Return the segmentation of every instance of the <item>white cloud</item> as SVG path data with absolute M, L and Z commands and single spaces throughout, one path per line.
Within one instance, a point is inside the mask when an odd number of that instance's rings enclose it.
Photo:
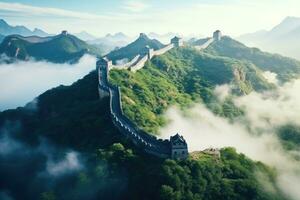
M 98 19 L 102 19 L 104 20 L 110 18 L 110 17 L 103 15 L 97 15 L 84 12 L 78 12 L 62 9 L 47 7 L 40 7 L 27 5 L 19 3 L 8 3 L 0 2 L 0 10 L 5 11 L 20 13 L 24 13 L 30 15 L 30 16 L 34 15 L 39 16 L 54 16 L 67 17 L 85 19 L 94 19 L 94 20 Z
M 134 0 L 129 0 L 128 2 L 127 0 L 123 6 L 123 8 L 129 11 L 134 12 L 139 12 L 143 11 L 148 8 L 149 8 L 149 5 L 143 2 Z
M 300 161 L 293 156 L 300 155 L 300 151 L 285 151 L 276 133 L 277 128 L 288 123 L 296 124 L 300 126 L 300 97 L 299 93 L 300 89 L 300 80 L 296 80 L 277 87 L 277 90 L 263 94 L 259 93 L 253 92 L 248 95 L 234 98 L 234 103 L 239 106 L 244 108 L 245 112 L 245 116 L 233 121 L 220 117 L 215 115 L 203 105 L 199 105 L 184 113 L 174 108 L 170 109 L 166 114 L 171 123 L 161 129 L 160 132 L 163 138 L 167 138 L 177 132 L 183 135 L 187 141 L 190 151 L 203 150 L 210 147 L 219 148 L 231 146 L 236 148 L 238 152 L 243 153 L 254 160 L 261 161 L 277 169 L 278 175 L 276 182 L 279 188 L 289 197 L 296 200 L 300 199 L 299 186 L 300 188 Z M 221 99 L 228 94 L 228 90 L 229 86 L 220 86 L 214 91 Z M 273 188 L 265 188 L 269 190 Z
M 59 85 L 69 85 L 78 79 L 81 78 L 95 68 L 96 58 L 89 55 L 86 55 L 81 58 L 77 64 L 56 64 L 43 61 L 25 61 L 27 62 L 21 61 L 16 63 L 10 64 L 0 64 L 0 89 L 1 93 L 0 98 L 0 110 L 22 106 L 32 100 L 37 96 L 48 89 L 55 87 Z
M 282 86 L 279 86 L 277 90 L 272 92 L 262 93 L 253 92 L 246 96 L 243 96 L 234 100 L 236 105 L 242 107 L 246 110 L 246 117 L 254 128 L 260 128 L 278 126 L 283 125 L 289 122 L 300 125 L 300 92 L 300 80 L 296 80 L 291 82 L 287 83 Z
M 276 84 L 278 83 L 277 74 L 269 71 L 265 71 L 262 75 L 268 80 L 268 82 Z
M 231 93 L 231 87 L 228 85 L 220 85 L 216 86 L 216 87 L 214 91 L 214 94 L 222 101 L 224 101 L 227 96 Z
M 75 152 L 74 151 L 66 153 L 65 157 L 63 160 L 56 162 L 52 160 L 48 160 L 47 163 L 47 171 L 50 175 L 57 176 L 58 176 L 75 171 L 82 169 L 83 167 L 80 163 L 78 156 L 79 155 Z
M 177 132 L 183 135 L 187 142 L 188 143 L 189 151 L 203 150 L 211 147 L 215 148 L 230 147 L 228 146 L 235 147 L 239 153 L 240 152 L 257 161 L 261 161 L 275 168 L 278 172 L 277 186 L 287 195 L 296 200 L 300 198 L 298 190 L 300 186 L 300 163 L 292 158 L 291 155 L 284 151 L 276 135 L 272 132 L 264 132 L 264 134 L 260 135 L 250 132 L 244 124 L 237 122 L 232 123 L 221 117 L 215 116 L 212 112 L 202 105 L 198 105 L 190 110 L 189 114 L 185 114 L 178 110 L 173 108 L 168 111 L 166 115 L 171 122 L 170 124 L 160 130 L 161 135 L 163 138 L 167 138 Z M 271 188 L 265 188 L 269 190 Z

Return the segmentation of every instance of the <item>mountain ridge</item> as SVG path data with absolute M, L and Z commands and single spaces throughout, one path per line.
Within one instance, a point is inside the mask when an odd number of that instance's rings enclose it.
M 162 43 L 155 39 L 150 39 L 146 34 L 142 33 L 141 33 L 137 39 L 131 43 L 126 46 L 112 51 L 108 54 L 107 55 L 108 58 L 114 62 L 115 62 L 118 60 L 127 59 L 131 60 L 133 58 L 141 52 L 144 52 L 146 47 L 147 46 L 155 50 L 157 50 L 165 46 Z
M 13 59 L 17 59 L 26 60 L 32 57 L 37 60 L 45 60 L 58 63 L 69 62 L 76 62 L 83 54 L 87 53 L 95 55 L 100 55 L 101 51 L 95 47 L 86 43 L 74 36 L 69 34 L 62 34 L 64 33 L 54 36 L 45 37 L 31 36 L 26 37 L 18 35 L 12 35 L 8 36 L 4 39 L 0 45 L 0 53 L 4 53 L 8 56 Z
M 27 28 L 28 27 L 18 25 L 16 26 L 12 26 L 8 24 L 5 20 L 1 19 L 0 20 L 0 34 L 7 36 L 7 35 L 11 35 L 15 34 L 25 36 L 30 36 L 34 35 L 44 37 L 49 36 L 49 34 L 40 29 L 36 28 L 32 31 Z
M 298 39 L 300 35 L 300 18 L 296 17 L 287 17 L 278 24 L 279 25 L 274 26 L 271 30 L 251 33 L 245 34 L 238 37 L 237 36 L 237 40 L 239 40 L 247 45 L 259 47 L 265 50 L 270 52 L 282 54 L 286 56 L 292 57 L 300 60 L 300 55 L 297 50 L 300 46 L 300 42 Z

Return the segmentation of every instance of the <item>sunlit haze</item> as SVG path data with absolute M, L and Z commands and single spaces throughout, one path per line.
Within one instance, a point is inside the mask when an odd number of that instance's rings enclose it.
M 37 27 L 51 33 L 59 33 L 62 29 L 66 29 L 72 32 L 79 32 L 84 30 L 97 36 L 101 36 L 107 33 L 123 32 L 130 35 L 135 35 L 140 32 L 153 32 L 162 33 L 173 32 L 187 35 L 192 34 L 210 35 L 213 30 L 217 29 L 221 29 L 228 35 L 236 36 L 244 33 L 253 32 L 262 29 L 270 29 L 281 21 L 287 16 L 299 16 L 300 1 L 296 0 L 255 0 L 251 1 L 239 0 L 189 0 L 191 1 L 169 0 L 160 1 L 158 0 L 117 0 L 105 1 L 91 0 L 83 2 L 78 0 L 76 1 L 66 0 L 62 1 L 58 0 L 45 1 L 29 0 L 25 0 L 13 1 L 7 0 L 0 2 L 0 17 L 15 25 L 21 24 L 31 28 Z

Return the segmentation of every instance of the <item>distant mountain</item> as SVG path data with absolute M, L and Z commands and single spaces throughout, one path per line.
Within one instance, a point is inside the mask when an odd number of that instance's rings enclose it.
M 168 32 L 170 33 L 162 34 L 158 34 L 154 32 L 152 32 L 148 34 L 149 38 L 154 39 L 156 39 L 166 44 L 170 42 L 171 38 L 175 37 L 173 36 L 178 36 L 178 34 L 176 33 Z
M 43 37 L 33 36 L 25 37 L 18 35 L 11 35 L 6 37 L 3 41 L 0 46 L 0 54 L 4 53 L 8 56 L 13 59 L 17 59 L 26 60 L 31 57 L 37 60 L 45 60 L 58 63 L 67 62 L 73 62 L 80 58 L 83 54 L 87 53 L 96 55 L 100 55 L 101 51 L 97 48 L 93 46 L 88 44 L 74 36 L 69 34 L 62 34 L 64 33 L 58 35 L 49 37 Z
M 81 31 L 83 32 L 73 34 L 80 39 L 86 41 L 94 40 L 98 38 L 94 36 L 85 31 Z
M 103 37 L 92 40 L 86 41 L 90 44 L 96 45 L 97 46 L 104 50 L 107 53 L 115 49 L 115 48 L 119 48 L 125 46 L 131 42 L 132 40 L 132 38 L 128 36 L 121 32 L 114 34 L 108 34 Z
M 145 47 L 148 46 L 156 50 L 162 48 L 164 45 L 162 43 L 155 39 L 150 39 L 146 34 L 142 33 L 141 33 L 139 37 L 133 42 L 126 46 L 119 49 L 117 49 L 111 52 L 107 55 L 108 58 L 114 61 L 126 58 L 131 59 L 137 55 L 144 50 Z
M 300 60 L 300 52 L 299 54 L 300 42 L 299 38 L 300 36 L 300 18 L 294 17 L 287 17 L 279 24 L 273 28 L 269 31 L 263 30 L 253 33 L 246 34 L 239 37 L 237 39 L 243 42 L 248 45 L 253 46 L 257 46 L 263 49 L 271 52 L 280 53 L 287 56 L 293 57 Z
M 49 34 L 41 30 L 36 28 L 32 31 L 27 28 L 24 26 L 12 26 L 7 23 L 7 22 L 2 19 L 0 19 L 0 34 L 7 36 L 7 35 L 11 35 L 15 34 L 25 36 L 33 36 L 33 35 L 42 37 L 49 36 Z
M 198 39 L 196 38 L 192 38 L 190 39 L 186 42 L 190 45 L 195 46 L 201 45 L 208 41 L 210 38 L 204 38 Z
M 32 33 L 34 33 L 32 34 L 36 36 L 45 37 L 49 36 L 51 35 L 47 33 L 40 29 L 36 28 L 35 28 Z

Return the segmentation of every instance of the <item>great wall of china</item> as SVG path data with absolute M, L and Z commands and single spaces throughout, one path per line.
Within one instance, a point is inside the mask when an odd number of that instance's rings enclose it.
M 122 109 L 121 94 L 120 87 L 110 84 L 108 79 L 110 70 L 115 68 L 118 69 L 126 69 L 130 70 L 134 72 L 142 68 L 148 60 L 150 60 L 153 56 L 157 56 L 165 53 L 175 47 L 176 48 L 183 46 L 182 40 L 178 37 L 174 37 L 171 41 L 171 43 L 163 48 L 155 51 L 152 49 L 148 48 L 147 52 L 143 55 L 138 55 L 129 62 L 125 64 L 121 65 L 113 65 L 111 61 L 104 57 L 98 60 L 96 66 L 98 73 L 98 80 L 99 84 L 98 87 L 100 99 L 109 96 L 110 106 L 110 112 L 112 119 L 113 123 L 123 135 L 133 142 L 137 146 L 142 148 L 146 152 L 152 155 L 162 158 L 176 158 L 183 159 L 188 156 L 188 149 L 187 144 L 183 137 L 178 134 L 169 138 L 171 139 L 159 139 L 155 136 L 152 135 L 145 132 L 139 128 L 129 119 L 125 116 Z M 207 48 L 216 38 L 214 33 L 214 38 L 210 39 L 206 42 L 200 46 L 195 47 L 200 50 Z

